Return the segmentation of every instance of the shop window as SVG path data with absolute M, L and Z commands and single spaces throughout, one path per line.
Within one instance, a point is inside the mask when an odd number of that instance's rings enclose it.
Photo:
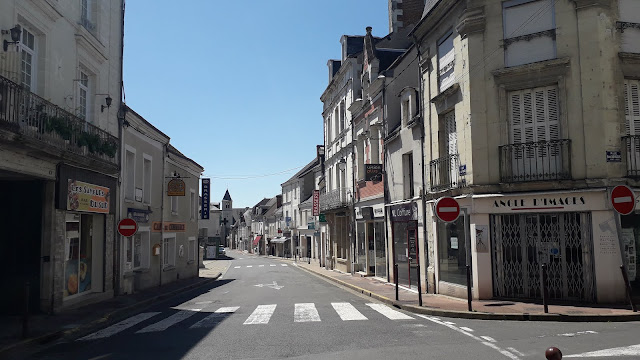
M 465 238 L 465 224 L 464 217 L 460 217 L 452 223 L 443 223 L 439 222 L 437 230 L 438 234 L 439 280 L 455 284 L 466 286 L 466 278 L 467 250 Z
M 505 51 L 505 65 L 509 67 L 552 59 L 556 57 L 556 40 L 554 10 L 554 0 L 510 0 L 503 3 L 503 44 Z
M 175 236 L 171 236 L 163 239 L 163 263 L 164 267 L 170 267 L 175 266 L 176 240 Z
M 125 265 L 128 270 L 132 270 L 144 268 L 149 268 L 150 242 L 150 235 L 149 231 L 138 231 L 134 236 L 125 238 L 126 248 L 125 261 Z
M 67 213 L 65 225 L 65 251 L 64 272 L 65 276 L 64 289 L 64 296 L 66 297 L 92 291 L 94 289 L 98 290 L 101 285 L 99 280 L 100 276 L 94 270 L 100 271 L 101 267 L 101 243 L 102 239 L 100 233 L 104 230 L 102 225 L 98 222 L 94 222 L 94 215 L 90 214 L 85 214 Z
M 191 262 L 195 261 L 196 259 L 196 252 L 197 248 L 196 245 L 196 241 L 195 237 L 190 237 L 188 243 L 188 261 Z

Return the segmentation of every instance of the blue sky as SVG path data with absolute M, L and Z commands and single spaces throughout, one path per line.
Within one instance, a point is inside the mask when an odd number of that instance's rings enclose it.
M 235 207 L 253 206 L 263 198 L 275 196 L 281 192 L 280 185 L 315 157 L 316 145 L 323 142 L 321 95 L 328 83 L 327 60 L 340 58 L 340 35 L 364 35 L 366 26 L 372 26 L 374 37 L 388 34 L 388 0 L 247 0 L 243 1 L 229 0 L 133 0 L 127 2 L 125 22 L 124 83 L 127 104 L 170 137 L 173 145 L 205 168 L 204 176 L 212 179 L 211 200 L 219 203 L 228 187 Z

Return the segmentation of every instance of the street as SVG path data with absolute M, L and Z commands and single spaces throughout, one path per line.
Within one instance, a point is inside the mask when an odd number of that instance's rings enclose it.
M 89 334 L 83 334 L 79 339 L 65 339 L 33 355 L 32 359 L 243 359 L 252 358 L 359 359 L 393 359 L 416 358 L 439 359 L 541 359 L 547 346 L 558 346 L 567 358 L 588 352 L 639 344 L 637 323 L 577 323 L 492 321 L 439 318 L 404 312 L 331 283 L 297 268 L 293 262 L 249 255 L 228 250 L 229 267 L 226 273 L 212 285 L 196 289 L 150 307 Z M 640 346 L 624 350 L 630 355 L 624 358 L 640 358 Z M 611 359 L 616 353 L 610 351 L 592 359 Z

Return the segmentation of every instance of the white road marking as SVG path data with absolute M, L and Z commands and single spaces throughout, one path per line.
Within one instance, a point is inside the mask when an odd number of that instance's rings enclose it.
M 341 303 L 331 303 L 334 309 L 338 314 L 343 321 L 358 320 L 369 320 L 365 316 L 356 309 L 352 304 L 345 302 Z
M 494 343 L 497 341 L 493 338 L 488 336 L 481 336 L 479 337 L 489 342 Z
M 520 360 L 520 358 L 514 354 L 506 350 L 502 349 L 496 345 L 490 342 L 486 341 L 476 336 L 453 325 L 447 324 L 436 318 L 431 317 L 419 314 L 416 315 L 418 316 L 435 323 L 448 327 L 453 330 L 470 337 L 475 340 L 480 342 L 484 345 L 493 349 L 497 351 L 503 355 L 513 360 Z
M 188 318 L 195 314 L 200 310 L 194 311 L 187 311 L 183 310 L 176 313 L 171 316 L 160 321 L 150 325 L 136 332 L 137 333 L 143 333 L 164 331 L 171 326 Z
M 466 327 L 460 327 L 460 329 L 461 329 L 468 332 L 473 332 L 474 330 L 470 328 Z
M 454 322 L 446 321 L 443 322 L 450 325 L 456 325 Z
M 569 333 L 557 334 L 557 336 L 568 337 L 573 337 L 577 335 L 594 334 L 599 334 L 595 331 L 587 330 L 589 331 L 581 331 L 574 333 Z
M 514 353 L 519 356 L 523 356 L 522 357 L 526 356 L 525 354 L 512 347 L 508 347 L 507 350 L 511 351 L 510 352 Z
M 252 265 L 248 265 L 245 267 L 250 268 L 252 267 Z
M 215 311 L 215 312 L 199 321 L 191 326 L 190 329 L 199 328 L 203 328 L 212 327 L 223 320 L 227 317 L 229 313 L 233 313 L 240 307 L 222 307 Z
M 267 284 L 258 284 L 253 286 L 260 287 L 267 287 L 272 288 L 276 290 L 279 290 L 285 286 L 278 285 L 276 281 L 273 281 L 273 283 Z
M 273 267 L 277 266 L 274 264 L 269 265 L 272 267 Z
M 264 267 L 266 265 L 259 265 L 259 267 Z
M 615 357 L 628 356 L 640 356 L 640 344 L 630 346 L 606 349 L 578 354 L 569 355 L 563 356 L 567 358 L 582 357 L 603 357 L 607 358 L 617 356 Z
M 294 318 L 294 322 L 316 322 L 321 321 L 317 310 L 314 303 L 296 303 L 295 306 Z
M 398 320 L 415 319 L 401 312 L 394 310 L 384 304 L 372 303 L 365 304 L 391 320 Z
M 241 268 L 241 266 L 234 266 L 234 268 L 237 268 L 235 269 L 240 268 Z
M 270 305 L 259 305 L 247 319 L 244 323 L 244 325 L 253 324 L 267 324 L 276 308 L 277 304 L 272 304 Z
M 285 267 L 289 265 L 286 264 L 281 264 L 281 266 Z
M 237 260 L 242 260 L 244 258 L 240 258 Z
M 161 312 L 146 312 L 134 316 L 96 332 L 81 338 L 77 341 L 82 341 L 99 339 L 109 337 L 115 334 L 127 329 L 160 313 Z

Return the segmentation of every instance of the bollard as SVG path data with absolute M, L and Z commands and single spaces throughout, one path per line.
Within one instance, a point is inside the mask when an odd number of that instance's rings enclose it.
M 545 356 L 547 360 L 561 360 L 562 358 L 562 352 L 556 347 L 549 347 L 545 352 Z
M 395 289 L 395 298 L 397 302 L 399 299 L 399 290 L 398 271 L 398 264 L 394 264 L 394 271 Z
M 30 296 L 29 291 L 30 283 L 26 282 L 24 286 L 24 303 L 22 334 L 22 338 L 24 339 L 28 337 L 28 332 L 29 310 L 29 298 Z
M 474 311 L 472 309 L 472 300 L 471 281 L 471 270 L 469 265 L 466 265 L 467 286 L 467 293 L 468 311 L 470 312 Z
M 544 313 L 548 313 L 548 299 L 547 278 L 547 268 L 546 264 L 542 264 L 541 268 L 542 270 L 542 289 Z
M 418 261 L 417 265 L 418 281 L 418 294 L 419 306 L 423 306 L 422 291 L 421 286 L 420 265 Z
M 623 279 L 625 283 L 625 289 L 627 298 L 631 305 L 632 311 L 637 313 L 637 309 L 633 301 L 632 296 L 632 292 L 626 269 L 624 265 L 620 265 L 620 267 L 623 277 Z

